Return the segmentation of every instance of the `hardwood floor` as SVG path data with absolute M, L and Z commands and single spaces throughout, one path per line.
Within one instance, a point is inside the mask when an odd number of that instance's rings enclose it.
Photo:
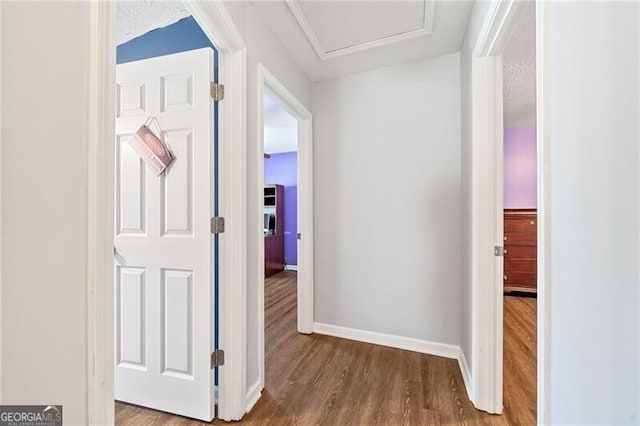
M 240 424 L 253 425 L 385 425 L 479 424 L 496 425 L 535 424 L 535 300 L 509 296 L 505 297 L 505 413 L 501 416 L 491 415 L 474 409 L 467 396 L 457 361 L 418 353 L 319 335 L 301 335 L 296 332 L 296 272 L 285 271 L 267 280 L 265 289 L 266 355 L 266 387 L 260 400 Z M 116 403 L 116 425 L 198 425 L 203 423 L 127 404 Z M 217 420 L 213 424 L 226 424 Z
M 504 369 L 503 377 L 504 383 L 504 400 L 505 414 L 510 420 L 510 424 L 532 425 L 536 423 L 536 402 L 537 396 L 536 355 L 537 351 L 536 340 L 536 307 L 537 299 L 529 297 L 504 296 L 504 353 L 503 357 Z

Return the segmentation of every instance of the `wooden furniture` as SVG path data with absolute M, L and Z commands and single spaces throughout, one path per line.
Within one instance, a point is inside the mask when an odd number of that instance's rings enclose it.
M 504 292 L 516 291 L 536 293 L 537 289 L 537 214 L 535 210 L 504 209 Z
M 266 185 L 264 188 L 264 231 L 265 256 L 265 278 L 284 270 L 284 187 L 281 185 Z

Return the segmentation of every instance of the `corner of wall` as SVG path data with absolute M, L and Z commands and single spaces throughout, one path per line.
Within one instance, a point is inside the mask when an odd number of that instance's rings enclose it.
M 463 350 L 461 347 L 457 357 L 457 359 L 464 383 L 468 398 L 475 406 L 475 396 L 472 390 L 472 386 L 471 386 L 473 382 L 470 370 Z
M 246 412 L 248 413 L 255 405 L 261 397 L 262 393 L 261 381 L 259 379 L 251 385 L 248 389 L 246 397 Z

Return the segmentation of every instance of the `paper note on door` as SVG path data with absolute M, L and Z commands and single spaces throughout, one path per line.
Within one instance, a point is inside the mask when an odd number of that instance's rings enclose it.
M 136 134 L 129 142 L 131 146 L 158 177 L 167 168 L 175 158 L 164 143 L 145 125 L 139 128 Z

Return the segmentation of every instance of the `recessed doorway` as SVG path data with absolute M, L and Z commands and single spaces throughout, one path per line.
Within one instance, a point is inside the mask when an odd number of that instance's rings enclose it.
M 537 293 L 537 152 L 536 129 L 536 64 L 535 3 L 529 3 L 503 54 L 503 201 L 504 262 L 503 273 L 504 286 L 503 313 L 503 395 L 505 412 L 518 417 L 510 420 L 524 424 L 536 423 L 537 378 L 536 369 Z
M 313 174 L 312 119 L 310 112 L 260 63 L 259 67 L 257 96 L 258 110 L 257 130 L 260 149 L 257 157 L 259 212 L 259 234 L 255 235 L 259 262 L 257 282 L 258 306 L 259 359 L 260 379 L 253 389 L 249 389 L 249 407 L 256 402 L 265 386 L 265 377 L 267 365 L 265 327 L 276 318 L 265 318 L 265 307 L 279 297 L 291 301 L 287 309 L 295 316 L 293 332 L 311 334 L 313 325 Z

